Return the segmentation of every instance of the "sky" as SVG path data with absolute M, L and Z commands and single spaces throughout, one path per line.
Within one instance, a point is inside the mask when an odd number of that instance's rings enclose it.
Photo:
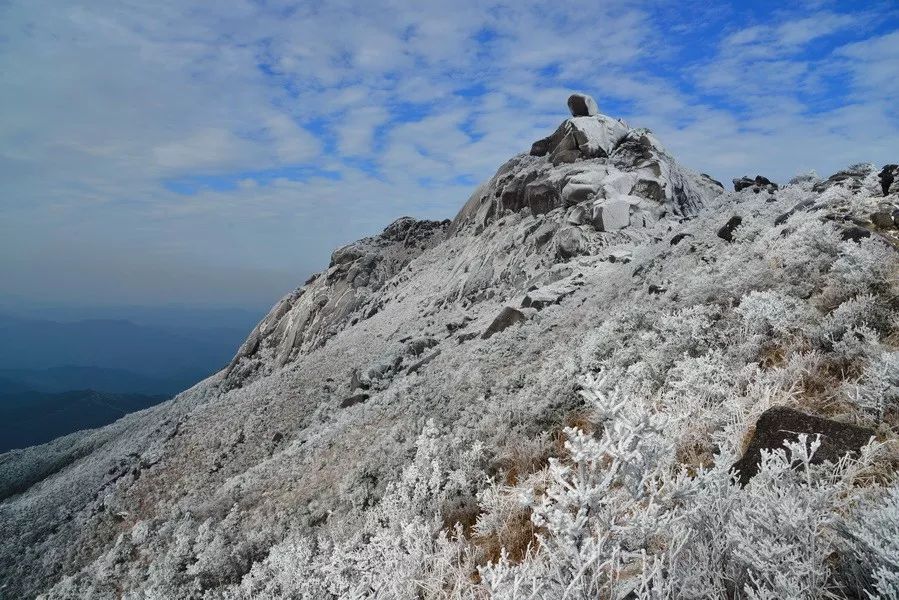
M 780 182 L 813 169 L 824 177 L 852 163 L 899 163 L 899 5 L 895 1 L 811 2 L 587 1 L 347 1 L 229 0 L 223 3 L 182 0 L 0 0 L 0 296 L 23 302 L 266 307 L 326 265 L 333 248 L 378 231 L 398 217 L 451 218 L 479 182 L 491 176 L 502 163 L 554 129 L 567 116 L 566 99 L 573 90 L 593 94 L 602 112 L 651 129 L 683 164 L 722 180 L 760 173 Z

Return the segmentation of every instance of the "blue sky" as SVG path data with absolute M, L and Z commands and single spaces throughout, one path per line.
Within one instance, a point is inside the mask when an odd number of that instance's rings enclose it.
M 566 115 L 565 98 L 574 90 L 593 94 L 603 112 L 651 129 L 684 164 L 724 180 L 759 172 L 780 181 L 813 168 L 823 176 L 854 162 L 899 163 L 899 7 L 895 2 L 473 2 L 469 1 L 313 2 L 231 0 L 215 3 L 180 0 L 11 1 L 0 5 L 0 295 L 78 303 L 176 303 L 255 306 L 270 303 L 326 264 L 333 247 L 375 232 L 400 215 L 451 218 L 475 185 L 510 157 L 553 129 Z

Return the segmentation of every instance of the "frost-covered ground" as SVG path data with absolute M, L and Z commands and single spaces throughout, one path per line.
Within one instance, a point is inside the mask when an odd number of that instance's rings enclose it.
M 899 198 L 871 167 L 858 166 L 825 182 L 809 175 L 773 192 L 763 185 L 733 193 L 678 166 L 650 134 L 605 117 L 571 119 L 531 155 L 517 156 L 477 190 L 452 224 L 401 219 L 382 234 L 336 251 L 330 267 L 274 307 L 227 369 L 169 402 L 103 428 L 0 456 L 0 596 L 62 598 L 754 598 L 899 597 L 899 365 L 897 307 L 899 264 L 891 207 Z M 742 487 L 730 469 L 745 450 L 759 415 L 774 405 L 870 428 L 873 441 L 835 464 L 813 461 L 819 440 L 810 435 L 764 456 L 758 473 Z

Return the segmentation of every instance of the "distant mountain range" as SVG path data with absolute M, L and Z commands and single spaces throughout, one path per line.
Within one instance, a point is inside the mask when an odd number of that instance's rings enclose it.
M 259 316 L 251 311 L 228 309 L 125 307 L 74 308 L 70 307 L 30 307 L 0 314 L 0 452 L 42 443 L 79 430 L 108 424 L 130 412 L 149 407 L 193 385 L 226 365 Z
M 155 395 L 171 395 L 183 390 L 210 374 L 208 369 L 198 368 L 181 372 L 157 376 L 148 375 L 129 370 L 98 367 L 64 366 L 42 369 L 0 369 L 0 394 L 25 390 L 47 393 L 57 393 L 71 390 L 92 389 L 108 393 L 133 393 Z
M 106 425 L 129 413 L 149 407 L 168 398 L 163 395 L 121 394 L 99 392 L 92 390 L 78 390 L 59 393 L 47 393 L 22 389 L 13 392 L 8 388 L 0 394 L 0 453 L 16 448 L 23 448 L 43 443 L 72 432 Z M 0 386 L 9 385 L 6 380 L 0 380 Z
M 231 359 L 235 350 L 261 316 L 253 311 L 238 309 L 121 306 L 103 307 L 62 307 L 42 306 L 23 308 L 21 304 L 0 308 L 0 381 L 0 393 L 15 387 L 42 392 L 57 392 L 86 389 L 112 393 L 134 393 L 154 395 L 174 394 L 218 370 Z
M 210 327 L 194 328 L 182 326 L 168 329 L 155 326 L 140 325 L 128 320 L 112 319 L 93 319 L 69 322 L 42 320 L 0 315 L 0 366 L 4 369 L 43 369 L 57 367 L 85 367 L 131 371 L 146 376 L 166 378 L 187 373 L 211 373 L 226 364 L 246 334 L 248 329 L 236 327 Z

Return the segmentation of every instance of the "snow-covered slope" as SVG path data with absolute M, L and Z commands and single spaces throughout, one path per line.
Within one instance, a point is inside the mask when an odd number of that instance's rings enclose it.
M 779 189 L 755 179 L 738 193 L 678 165 L 652 135 L 575 103 L 573 117 L 478 188 L 452 222 L 395 221 L 383 233 L 336 250 L 327 269 L 273 307 L 225 370 L 166 403 L 94 431 L 77 433 L 39 447 L 0 455 L 0 596 L 14 598 L 397 598 L 440 597 L 550 598 L 573 597 L 858 597 L 898 590 L 899 493 L 895 481 L 899 411 L 898 303 L 895 169 L 857 165 L 824 181 L 806 175 Z M 861 427 L 854 439 L 876 437 L 852 459 L 791 469 L 808 449 L 793 441 L 792 453 L 768 457 L 744 487 L 729 469 L 748 451 L 758 417 L 775 405 Z

